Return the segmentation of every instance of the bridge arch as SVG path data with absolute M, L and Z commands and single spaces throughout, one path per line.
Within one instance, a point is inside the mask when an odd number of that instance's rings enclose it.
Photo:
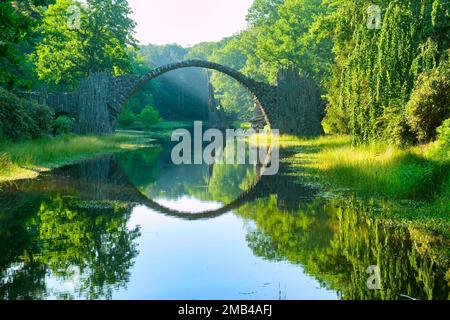
M 258 197 L 261 191 L 268 190 L 270 185 L 274 184 L 269 180 L 275 178 L 279 175 L 266 176 L 264 173 L 272 160 L 272 146 L 270 146 L 266 157 L 263 163 L 257 165 L 257 173 L 255 179 L 249 187 L 245 190 L 235 199 L 229 203 L 223 204 L 220 208 L 193 213 L 188 211 L 183 211 L 170 208 L 160 204 L 153 199 L 149 198 L 138 189 L 133 187 L 132 182 L 127 178 L 126 174 L 122 171 L 122 179 L 127 187 L 127 192 L 130 196 L 126 197 L 126 201 L 144 205 L 152 209 L 161 214 L 185 220 L 199 220 L 215 218 L 231 211 L 239 208 L 250 200 Z
M 125 75 L 114 79 L 111 85 L 110 91 L 112 92 L 108 106 L 111 116 L 113 122 L 122 110 L 130 97 L 146 83 L 168 72 L 179 69 L 192 67 L 196 67 L 214 70 L 225 74 L 236 80 L 248 90 L 253 96 L 256 105 L 263 115 L 266 122 L 269 126 L 273 127 L 275 119 L 274 114 L 274 108 L 276 104 L 276 88 L 265 83 L 256 81 L 246 76 L 240 72 L 234 69 L 217 63 L 200 60 L 188 60 L 169 64 L 154 69 L 146 74 L 140 76 L 134 75 Z
M 260 183 L 262 177 L 258 177 L 258 179 L 244 192 L 240 196 L 229 203 L 222 205 L 219 209 L 208 210 L 200 212 L 194 213 L 187 211 L 183 211 L 169 208 L 160 204 L 144 195 L 138 191 L 135 194 L 135 198 L 132 200 L 138 204 L 143 205 L 157 212 L 166 216 L 177 218 L 183 220 L 200 220 L 216 218 L 225 214 L 231 211 L 239 208 L 249 200 L 253 198 L 258 191 L 257 187 Z

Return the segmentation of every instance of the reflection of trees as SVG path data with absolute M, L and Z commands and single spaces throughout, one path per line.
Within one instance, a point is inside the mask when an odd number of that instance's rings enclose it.
M 117 205 L 85 209 L 69 207 L 61 198 L 57 197 L 49 201 L 42 203 L 35 221 L 38 231 L 37 239 L 41 243 L 42 251 L 35 259 L 49 268 L 54 275 L 65 280 L 73 278 L 74 268 L 80 272 L 80 279 L 78 293 L 90 299 L 111 298 L 113 289 L 125 286 L 129 277 L 129 268 L 133 265 L 132 260 L 138 253 L 133 242 L 139 235 L 138 230 L 127 230 L 127 224 L 130 214 L 130 209 Z
M 162 197 L 166 199 L 177 199 L 185 195 L 192 196 L 200 200 L 209 201 L 218 201 L 226 204 L 231 202 L 237 198 L 251 186 L 255 181 L 257 177 L 257 173 L 252 165 L 235 165 L 215 164 L 209 166 L 205 164 L 201 165 L 187 165 L 177 166 L 172 163 L 169 157 L 163 157 L 155 161 L 147 162 L 142 159 L 141 150 L 137 150 L 136 152 L 124 154 L 118 158 L 120 166 L 126 174 L 130 181 L 144 194 L 149 198 L 153 199 Z M 231 143 L 226 145 L 225 154 L 237 146 Z M 170 150 L 163 150 L 162 155 L 170 155 Z M 134 179 L 133 175 L 138 175 Z
M 150 148 L 139 149 L 132 152 L 128 152 L 118 155 L 117 159 L 120 167 L 130 182 L 139 190 L 145 194 L 154 184 L 157 178 L 157 171 L 155 167 L 155 163 L 161 152 L 161 148 L 155 146 Z
M 17 194 L 13 195 L 8 194 L 0 196 L 0 300 L 11 299 L 27 299 L 40 298 L 44 297 L 45 289 L 45 285 L 44 278 L 46 273 L 45 266 L 35 262 L 33 258 L 34 253 L 38 251 L 38 247 L 37 243 L 33 241 L 34 230 L 27 223 L 31 215 L 29 211 L 34 212 L 39 208 L 39 204 L 42 200 L 42 196 L 34 196 Z
M 302 206 L 295 212 L 282 211 L 277 208 L 275 196 L 262 200 L 258 200 L 239 209 L 239 214 L 255 221 L 257 228 L 248 234 L 247 239 L 254 253 L 267 259 L 274 260 L 285 259 L 293 263 L 301 264 L 307 273 L 318 279 L 322 285 L 339 292 L 343 299 L 399 299 L 403 295 L 421 299 L 444 299 L 448 297 L 449 288 L 444 278 L 448 262 L 439 255 L 439 251 L 433 249 L 440 241 L 432 237 L 412 237 L 412 233 L 404 228 L 394 227 L 367 216 L 374 210 L 373 206 L 365 202 L 352 199 L 344 201 L 318 202 Z M 369 290 L 366 284 L 369 276 L 365 270 L 371 265 L 378 265 L 381 270 L 382 290 Z
M 21 263 L 11 265 L 1 274 L 0 295 L 0 300 L 22 300 L 41 299 L 45 298 L 46 286 L 45 281 L 46 269 L 44 265 L 28 260 L 29 257 L 21 257 L 25 261 Z
M 0 199 L 1 208 L 0 215 L 0 299 L 42 299 L 53 293 L 46 285 L 46 275 L 50 273 L 58 279 L 69 282 L 76 280 L 75 274 L 79 271 L 80 275 L 75 292 L 66 293 L 56 292 L 58 298 L 74 298 L 78 297 L 95 298 L 111 298 L 112 290 L 126 285 L 129 275 L 128 271 L 137 252 L 134 241 L 138 235 L 138 230 L 128 230 L 126 225 L 131 210 L 118 204 L 97 202 L 82 203 L 72 200 L 68 203 L 58 196 L 51 198 L 26 193 Z
M 202 200 L 208 200 L 219 201 L 225 204 L 230 203 L 238 198 L 243 193 L 249 189 L 255 181 L 257 176 L 256 171 L 254 171 L 253 167 L 245 165 L 233 165 L 217 164 L 213 166 L 211 176 L 206 175 L 202 178 L 207 188 L 202 189 L 198 188 L 193 188 L 191 184 L 185 188 L 189 195 L 192 195 Z
M 137 253 L 134 241 L 139 235 L 138 230 L 128 230 L 127 225 L 131 212 L 130 207 L 112 201 L 117 195 L 129 192 L 128 182 L 119 169 L 114 156 L 107 156 L 56 170 L 50 175 L 44 176 L 38 180 L 19 182 L 16 187 L 5 189 L 0 195 L 0 299 L 40 299 L 54 294 L 60 299 L 71 298 L 110 298 L 114 289 L 125 286 L 128 281 L 130 268 Z M 52 292 L 47 280 L 48 275 L 67 284 L 73 283 L 76 288 L 68 289 L 67 293 L 60 292 L 63 288 L 55 288 L 56 292 Z M 150 151 L 143 156 L 153 157 Z M 90 201 L 80 201 L 80 199 L 90 199 Z M 153 160 L 146 158 L 147 163 Z

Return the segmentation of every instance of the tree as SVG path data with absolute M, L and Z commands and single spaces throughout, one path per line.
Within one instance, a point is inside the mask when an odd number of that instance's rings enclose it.
M 85 5 L 81 1 L 69 0 L 57 0 L 54 5 L 50 5 L 44 16 L 41 28 L 43 38 L 36 51 L 35 58 L 39 78 L 50 84 L 57 85 L 67 88 L 72 88 L 81 79 L 86 77 L 92 72 L 105 71 L 116 76 L 129 72 L 131 67 L 128 48 L 135 46 L 134 32 L 135 22 L 128 17 L 131 11 L 127 0 L 88 0 Z M 71 26 L 67 21 L 78 11 L 80 15 L 80 26 Z
M 317 16 L 326 12 L 326 7 L 322 5 L 323 0 L 287 0 L 277 7 L 277 19 L 272 23 L 262 28 L 263 32 L 260 33 L 257 39 L 257 45 L 256 54 L 258 58 L 264 61 L 269 62 L 276 66 L 296 66 L 304 74 L 315 78 L 319 81 L 323 76 L 327 68 L 327 64 L 330 60 L 331 42 L 327 39 L 322 40 L 315 38 L 310 34 L 310 30 Z
M 42 17 L 42 12 L 47 4 L 51 4 L 54 0 L 35 0 L 17 1 L 8 0 L 0 2 L 0 85 L 8 89 L 15 87 L 30 87 L 33 76 L 32 67 L 27 58 L 27 54 L 34 50 L 35 43 L 39 37 L 35 30 L 36 26 L 39 24 Z
M 248 12 L 246 19 L 249 24 L 254 27 L 257 26 L 268 25 L 273 22 L 277 20 L 278 16 L 278 12 L 277 10 L 280 5 L 283 4 L 284 0 L 254 0 L 254 1 Z
M 11 92 L 0 87 L 0 140 L 11 140 L 16 141 L 22 139 L 34 139 L 50 133 L 50 130 L 53 113 L 47 106 L 41 105 L 36 102 L 17 97 Z
M 213 72 L 211 78 L 211 83 L 215 89 L 216 97 L 218 97 L 221 105 L 226 112 L 243 120 L 250 119 L 253 109 L 253 100 L 251 95 L 248 90 L 235 80 L 224 74 L 217 72 Z M 246 66 L 247 60 L 247 56 L 240 46 L 240 35 L 229 40 L 223 48 L 215 50 L 208 59 L 238 70 L 242 70 Z
M 426 72 L 420 76 L 417 84 L 412 93 L 411 98 L 406 106 L 406 114 L 408 123 L 420 142 L 429 142 L 436 138 L 436 130 L 446 119 L 450 118 L 450 73 L 449 64 L 445 63 L 439 68 Z
M 128 127 L 133 124 L 136 120 L 136 115 L 131 111 L 129 107 L 125 107 L 122 112 L 119 114 L 118 121 L 119 124 L 124 127 Z
M 142 111 L 140 115 L 140 119 L 143 124 L 145 129 L 148 130 L 150 126 L 158 123 L 160 119 L 160 117 L 158 111 L 154 109 L 151 105 L 147 105 Z
M 332 132 L 351 133 L 356 143 L 366 143 L 382 139 L 396 143 L 398 135 L 409 136 L 406 120 L 406 105 L 410 98 L 414 85 L 420 74 L 436 67 L 440 62 L 448 60 L 449 27 L 448 1 L 444 0 L 377 1 L 382 19 L 380 29 L 371 29 L 366 26 L 369 18 L 368 8 L 370 4 L 362 0 L 349 1 L 339 0 L 330 4 L 331 10 L 320 18 L 324 25 L 323 29 L 333 41 L 333 62 L 331 66 L 331 74 L 326 83 L 326 96 L 328 101 L 327 114 L 324 123 Z
M 136 115 L 138 115 L 146 105 L 154 105 L 154 93 L 159 89 L 157 81 L 150 81 L 145 84 L 136 92 L 131 96 L 126 105 L 125 110 L 129 110 Z M 140 51 L 130 50 L 131 64 L 131 70 L 133 74 L 142 75 L 150 72 L 151 68 L 146 62 L 144 57 Z

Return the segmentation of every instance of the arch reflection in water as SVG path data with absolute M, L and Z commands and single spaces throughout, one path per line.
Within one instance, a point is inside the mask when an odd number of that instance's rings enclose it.
M 227 164 L 219 163 L 209 165 L 205 164 L 193 165 L 174 165 L 170 158 L 171 145 L 169 144 L 162 150 L 160 158 L 153 165 L 152 169 L 148 170 L 145 157 L 146 151 L 139 150 L 118 156 L 118 162 L 130 184 L 137 187 L 136 201 L 160 212 L 165 214 L 189 219 L 210 218 L 226 213 L 238 207 L 252 197 L 254 192 L 261 192 L 259 185 L 262 178 L 261 172 L 265 169 L 259 164 Z M 237 143 L 228 142 L 223 152 L 225 156 L 229 153 L 236 154 Z M 135 176 L 136 168 L 141 168 L 142 174 Z
M 319 197 L 316 189 L 300 184 L 282 171 L 280 175 L 261 181 L 239 206 L 215 219 L 194 221 L 161 215 L 136 199 L 136 193 L 147 199 L 151 196 L 159 201 L 188 198 L 227 205 L 252 181 L 252 168 L 210 167 L 195 166 L 174 168 L 168 160 L 170 145 L 100 158 L 58 170 L 37 180 L 20 182 L 15 186 L 5 186 L 0 196 L 0 299 L 35 298 L 138 298 L 199 299 L 204 298 L 251 299 L 334 299 L 400 299 L 406 296 L 421 299 L 446 299 L 449 293 L 445 275 L 449 267 L 445 254 L 448 243 L 411 228 L 407 229 L 386 224 L 374 218 L 373 213 L 382 210 L 375 202 L 355 199 L 329 200 Z M 368 265 L 378 264 L 381 271 L 382 290 L 369 290 L 366 285 Z

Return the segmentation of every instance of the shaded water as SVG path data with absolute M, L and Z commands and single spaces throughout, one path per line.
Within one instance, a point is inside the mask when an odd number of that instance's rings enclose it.
M 170 160 L 171 145 L 164 142 L 161 146 L 102 157 L 53 171 L 36 179 L 2 187 L 0 194 L 0 299 L 253 299 L 400 299 L 409 297 L 419 299 L 448 299 L 449 289 L 445 276 L 449 266 L 433 246 L 440 241 L 411 228 L 406 229 L 374 219 L 372 213 L 383 209 L 371 202 L 354 199 L 324 199 L 316 188 L 301 183 L 289 174 L 289 168 L 282 167 L 278 176 L 259 178 L 257 169 L 252 166 L 204 165 L 174 166 Z M 369 290 L 367 268 L 376 264 L 380 270 L 381 290 Z

